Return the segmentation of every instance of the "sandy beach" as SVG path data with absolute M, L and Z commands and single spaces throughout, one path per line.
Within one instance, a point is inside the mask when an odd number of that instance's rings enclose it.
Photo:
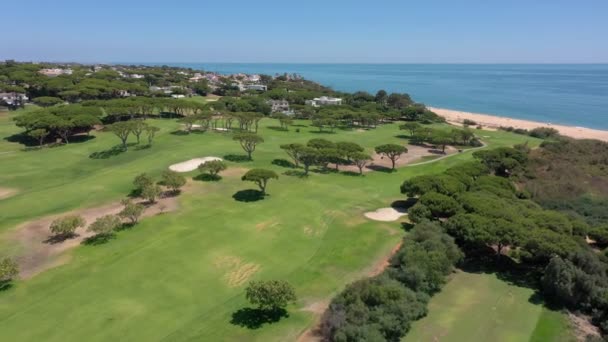
M 581 127 L 569 126 L 518 119 L 478 113 L 474 113 L 433 107 L 429 107 L 429 109 L 446 118 L 447 121 L 454 124 L 462 124 L 464 119 L 470 119 L 483 126 L 489 128 L 497 128 L 501 126 L 508 127 L 520 128 L 529 130 L 538 127 L 551 127 L 557 129 L 562 135 L 578 139 L 596 139 L 604 141 L 608 141 L 608 131 Z

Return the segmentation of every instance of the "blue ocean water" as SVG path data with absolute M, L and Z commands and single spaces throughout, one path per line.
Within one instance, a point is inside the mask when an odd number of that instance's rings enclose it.
M 491 114 L 538 121 L 602 129 L 608 129 L 608 64 L 574 64 L 564 65 L 542 64 L 390 64 L 332 64 L 232 63 L 164 63 L 170 65 L 196 68 L 223 73 L 261 73 L 273 75 L 277 73 L 297 73 L 307 78 L 341 91 L 352 91 L 363 90 L 374 93 L 381 88 L 389 92 L 408 92 L 416 101 L 437 107 Z

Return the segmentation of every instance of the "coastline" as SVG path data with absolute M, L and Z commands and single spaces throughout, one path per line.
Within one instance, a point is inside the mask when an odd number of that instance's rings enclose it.
M 496 129 L 501 126 L 518 128 L 530 130 L 539 127 L 550 127 L 558 130 L 562 135 L 577 139 L 595 139 L 608 142 L 608 131 L 575 126 L 570 126 L 546 123 L 535 121 L 511 118 L 488 114 L 467 112 L 442 108 L 432 107 L 427 107 L 431 110 L 441 116 L 445 117 L 448 123 L 460 125 L 464 119 L 472 120 L 486 128 L 492 128 Z

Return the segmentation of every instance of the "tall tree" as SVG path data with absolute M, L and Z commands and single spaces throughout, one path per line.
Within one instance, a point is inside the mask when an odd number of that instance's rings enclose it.
M 106 126 L 106 130 L 111 132 L 117 136 L 121 141 L 123 149 L 127 149 L 127 141 L 129 136 L 133 130 L 133 122 L 129 121 L 120 121 Z
M 292 159 L 296 168 L 299 166 L 299 158 L 301 151 L 306 147 L 302 144 L 298 143 L 293 143 L 289 144 L 286 144 L 280 145 L 280 148 L 284 150 Z
M 274 171 L 265 169 L 250 169 L 246 174 L 242 176 L 242 181 L 250 181 L 256 183 L 265 197 L 266 191 L 267 184 L 270 179 L 279 179 L 278 175 Z
M 277 310 L 283 309 L 290 303 L 295 302 L 296 296 L 294 288 L 287 281 L 273 280 L 269 281 L 253 281 L 249 283 L 246 289 L 246 297 L 252 305 L 257 305 L 260 310 L 276 311 Z
M 392 164 L 392 170 L 396 169 L 395 168 L 396 160 L 398 160 L 402 154 L 407 153 L 407 148 L 403 146 L 396 144 L 385 144 L 376 147 L 375 149 L 376 153 L 384 155 L 390 159 Z
M 252 154 L 255 150 L 257 145 L 264 142 L 263 138 L 254 133 L 237 133 L 233 138 L 233 140 L 238 141 L 243 149 L 247 154 L 249 160 L 252 160 Z

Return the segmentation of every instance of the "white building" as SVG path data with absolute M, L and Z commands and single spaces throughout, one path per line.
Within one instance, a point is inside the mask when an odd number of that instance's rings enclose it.
M 264 91 L 267 91 L 267 87 L 266 85 L 258 84 L 246 84 L 242 86 L 242 89 L 245 90 Z
M 312 100 L 306 100 L 305 104 L 310 105 L 316 107 L 327 105 L 342 105 L 342 99 L 340 98 L 336 98 L 332 97 L 322 96 L 323 97 L 315 98 Z
M 289 111 L 290 107 L 289 106 L 289 102 L 285 100 L 270 100 L 266 102 L 271 106 L 271 111 L 274 112 L 284 112 Z
M 24 104 L 28 99 L 28 98 L 25 94 L 21 93 L 12 92 L 10 93 L 0 93 L 0 104 L 4 104 L 10 106 L 16 106 Z
M 131 73 L 130 78 L 139 79 L 141 79 L 145 77 L 144 75 L 138 74 L 132 74 Z
M 54 68 L 50 69 L 46 68 L 48 69 L 42 69 L 38 71 L 39 73 L 49 77 L 54 77 L 65 74 L 66 75 L 70 75 L 74 72 L 70 69 L 66 69 Z

